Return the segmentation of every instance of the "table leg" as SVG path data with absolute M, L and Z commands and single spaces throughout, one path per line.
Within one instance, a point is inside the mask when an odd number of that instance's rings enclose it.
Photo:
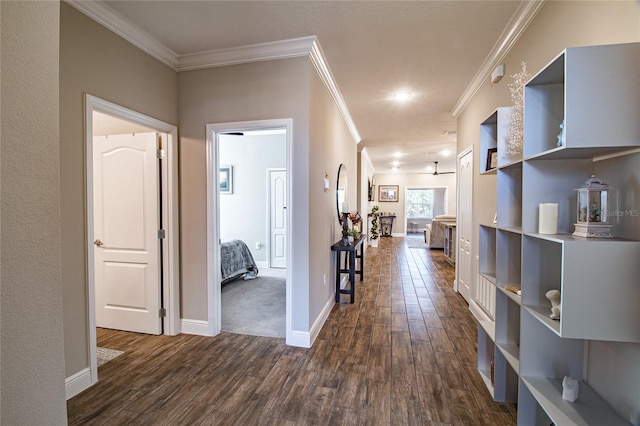
M 356 257 L 356 253 L 354 250 L 353 252 L 349 252 L 349 276 L 351 287 L 351 296 L 350 303 L 354 304 L 355 296 L 355 275 Z
M 335 302 L 338 303 L 340 302 L 340 278 L 341 260 L 341 256 L 340 251 L 336 251 L 336 270 L 335 291 Z

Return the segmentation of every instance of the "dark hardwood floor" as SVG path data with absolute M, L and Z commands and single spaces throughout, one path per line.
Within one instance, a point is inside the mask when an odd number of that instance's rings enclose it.
M 342 303 L 335 306 L 311 349 L 287 347 L 281 339 L 223 333 L 215 337 L 190 336 L 154 336 L 98 329 L 98 346 L 126 351 L 123 355 L 99 367 L 99 383 L 68 401 L 68 420 L 71 425 L 204 425 L 212 424 L 263 425 L 512 425 L 516 424 L 515 405 L 493 402 L 476 369 L 476 342 L 477 324 L 461 296 L 452 290 L 454 271 L 441 252 L 420 248 L 420 239 L 381 238 L 380 248 L 367 250 L 365 280 L 357 283 L 356 304 Z

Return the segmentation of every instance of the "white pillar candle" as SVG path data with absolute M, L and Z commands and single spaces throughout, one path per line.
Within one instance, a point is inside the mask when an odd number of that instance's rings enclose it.
M 349 203 L 346 201 L 344 201 L 342 205 L 342 212 L 347 213 L 349 212 Z
M 539 203 L 539 228 L 538 232 L 541 234 L 557 234 L 558 203 Z

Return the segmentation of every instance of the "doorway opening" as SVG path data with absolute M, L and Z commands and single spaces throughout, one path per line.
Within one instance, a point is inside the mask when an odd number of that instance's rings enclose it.
M 291 183 L 289 179 L 292 123 L 291 119 L 212 124 L 207 126 L 207 260 L 208 318 L 209 334 L 214 335 L 225 331 L 285 338 L 289 343 L 291 334 L 291 267 L 292 257 L 290 239 L 290 215 L 286 208 L 291 204 Z M 229 267 L 242 252 L 247 253 L 239 270 L 239 277 L 229 276 Z M 248 290 L 262 287 L 263 296 L 257 296 Z M 257 273 L 253 274 L 254 264 Z M 259 284 L 251 288 L 252 283 Z
M 180 333 L 178 202 L 177 127 L 87 94 L 85 98 L 86 202 L 87 274 L 89 381 L 84 388 L 91 386 L 98 381 L 97 362 L 97 311 L 105 307 L 132 321 L 140 320 L 134 314 L 148 314 L 154 317 L 151 322 L 153 330 L 140 330 L 148 333 L 174 335 Z M 146 178 L 125 182 L 118 175 L 123 166 L 133 173 L 144 169 Z M 137 259 L 109 258 L 119 251 Z M 153 292 L 154 303 L 147 305 L 147 289 Z M 95 288 L 104 284 L 105 279 L 114 284 L 105 291 L 105 287 Z M 96 302 L 96 296 L 102 297 L 100 308 Z M 118 201 L 106 203 L 105 199 Z M 120 250 L 127 243 L 127 250 Z M 126 194 L 119 192 L 124 188 Z

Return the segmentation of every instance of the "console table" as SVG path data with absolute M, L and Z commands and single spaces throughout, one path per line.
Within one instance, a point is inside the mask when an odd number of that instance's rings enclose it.
M 391 237 L 392 235 L 392 230 L 393 222 L 396 216 L 394 215 L 379 215 L 381 234 L 382 237 Z
M 336 288 L 335 299 L 336 303 L 340 303 L 340 294 L 350 294 L 350 303 L 354 303 L 355 297 L 355 275 L 359 274 L 361 282 L 363 280 L 364 262 L 364 251 L 363 242 L 366 238 L 366 234 L 361 234 L 359 238 L 347 245 L 343 245 L 341 240 L 331 246 L 331 250 L 336 252 L 336 280 L 335 284 Z M 349 273 L 350 289 L 340 289 L 341 273 Z M 356 269 L 357 263 L 356 259 L 360 259 L 359 265 L 359 269 Z M 344 265 L 342 265 L 342 254 L 344 253 Z

